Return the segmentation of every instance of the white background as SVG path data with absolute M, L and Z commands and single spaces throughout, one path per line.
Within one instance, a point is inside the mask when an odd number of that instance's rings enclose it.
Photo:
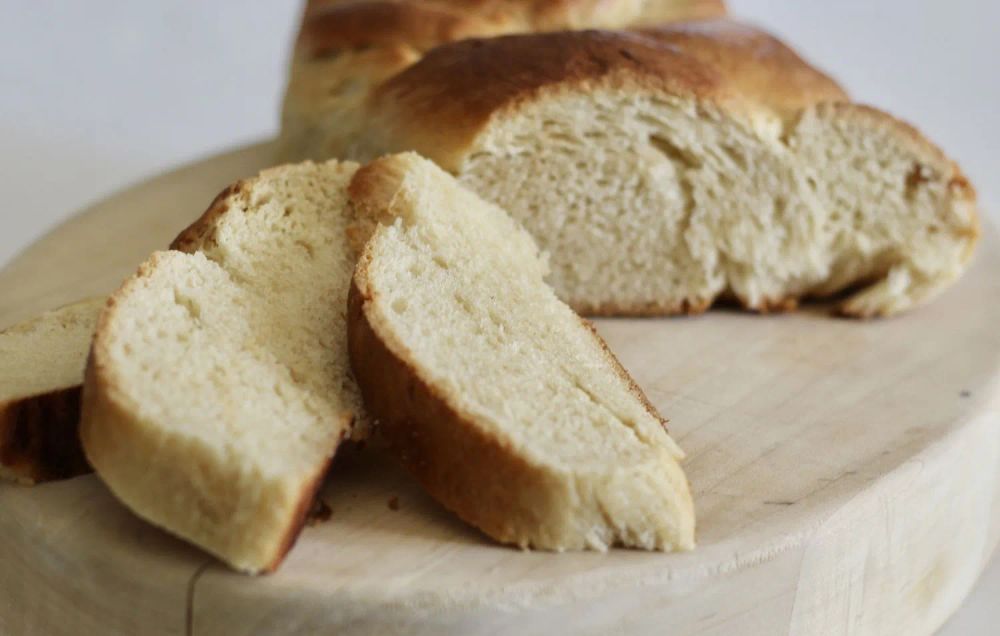
M 298 2 L 248 2 L 241 0 L 130 2 L 123 0 L 0 0 L 0 265 L 58 221 L 119 188 L 181 163 L 275 134 L 287 56 L 298 11 Z M 729 0 L 733 11 L 781 34 L 811 60 L 842 81 L 857 100 L 882 107 L 916 124 L 960 161 L 980 193 L 984 210 L 998 220 L 1000 205 L 1000 65 L 1000 3 L 995 0 L 795 0 Z M 1000 566 L 997 562 L 985 576 L 967 604 L 943 631 L 946 636 L 1000 635 Z

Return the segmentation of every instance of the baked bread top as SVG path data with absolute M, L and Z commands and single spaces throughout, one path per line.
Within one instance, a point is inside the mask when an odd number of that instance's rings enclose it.
M 371 92 L 383 81 L 418 61 L 425 53 L 442 44 L 473 37 L 491 37 L 506 34 L 585 28 L 615 28 L 659 24 L 667 21 L 725 15 L 725 8 L 721 0 L 482 0 L 474 1 L 334 0 L 308 3 L 294 51 L 282 117 L 282 126 L 278 154 L 284 160 L 347 158 L 356 156 L 354 148 L 364 133 L 367 100 Z
M 633 25 L 647 25 L 682 19 L 717 17 L 727 13 L 723 0 L 514 0 L 310 0 L 305 11 L 296 47 L 296 55 L 311 58 L 367 48 L 398 46 L 424 52 L 441 44 L 471 37 L 484 37 L 506 34 L 588 28 L 618 28 Z
M 784 114 L 823 101 L 845 101 L 849 99 L 844 89 L 833 79 L 802 58 L 797 52 L 773 35 L 750 24 L 731 19 L 707 19 L 665 24 L 639 29 L 640 33 L 676 49 L 714 70 L 723 82 L 742 97 Z
M 416 149 L 449 170 L 458 171 L 464 158 L 476 150 L 473 141 L 490 121 L 555 92 L 573 90 L 655 91 L 666 96 L 712 103 L 747 118 L 758 118 L 764 126 L 781 125 L 780 120 L 793 117 L 801 107 L 827 101 L 844 101 L 848 97 L 835 81 L 811 66 L 778 39 L 758 29 L 729 19 L 671 25 L 640 31 L 570 31 L 468 40 L 437 47 L 415 64 L 386 80 L 375 90 L 367 106 L 371 117 L 367 136 L 369 147 L 355 146 L 358 156 L 368 159 L 387 149 Z

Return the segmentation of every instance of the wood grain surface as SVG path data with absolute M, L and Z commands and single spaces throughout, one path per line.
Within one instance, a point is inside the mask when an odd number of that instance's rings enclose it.
M 198 551 L 141 522 L 115 501 L 94 475 L 32 489 L 0 484 L 0 634 L 446 634 L 660 633 L 681 634 L 931 634 L 961 604 L 1000 539 L 1000 241 L 989 227 L 970 273 L 935 303 L 893 320 L 856 322 L 830 318 L 819 308 L 773 317 L 718 311 L 694 318 L 597 321 L 599 330 L 663 413 L 685 451 L 699 517 L 699 549 L 689 554 L 667 555 L 615 550 L 603 555 L 527 553 L 495 545 L 450 516 L 421 492 L 375 445 L 343 451 L 323 492 L 332 517 L 307 529 L 279 574 L 255 580 L 234 574 Z M 90 294 L 110 292 L 151 250 L 164 247 L 229 182 L 263 168 L 271 154 L 262 144 L 191 165 L 128 190 L 88 209 L 20 255 L 0 275 L 0 326 Z

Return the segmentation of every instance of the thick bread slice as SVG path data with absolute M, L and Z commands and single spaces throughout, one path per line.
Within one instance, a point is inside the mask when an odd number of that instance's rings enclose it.
M 88 459 L 115 495 L 140 516 L 209 551 L 239 571 L 250 573 L 274 571 L 295 541 L 334 453 L 361 415 L 361 397 L 350 375 L 346 346 L 345 303 L 354 260 L 345 240 L 346 187 L 357 166 L 333 162 L 270 169 L 225 191 L 198 222 L 176 239 L 175 251 L 154 254 L 113 297 L 99 322 L 85 381 L 81 437 Z
M 296 43 L 283 112 L 279 152 L 284 160 L 351 158 L 355 144 L 364 143 L 366 99 L 381 81 L 406 68 L 435 46 L 467 38 L 581 28 L 619 28 L 629 26 L 659 24 L 668 21 L 725 15 L 723 0 L 476 0 L 314 0 L 308 3 Z
M 551 257 L 551 281 L 560 296 L 580 312 L 598 314 L 657 314 L 704 310 L 720 297 L 734 297 L 748 308 L 761 311 L 793 307 L 799 299 L 854 290 L 840 305 L 842 313 L 863 317 L 899 313 L 937 294 L 962 272 L 978 238 L 975 192 L 957 166 L 913 128 L 877 110 L 847 102 L 843 90 L 773 37 L 731 20 L 665 26 L 641 32 L 569 32 L 469 40 L 437 47 L 412 66 L 381 83 L 369 104 L 367 146 L 355 146 L 353 159 L 365 160 L 389 152 L 415 150 L 457 175 L 466 185 L 522 222 Z
M 98 315 L 105 303 L 105 299 L 91 299 L 49 312 L 0 332 L 0 477 L 28 485 L 50 480 L 67 478 L 88 472 L 89 468 L 80 447 L 78 434 L 80 391 L 86 360 Z
M 678 461 L 683 454 L 667 434 L 663 421 L 590 326 L 557 299 L 543 279 L 545 266 L 529 236 L 505 212 L 479 199 L 432 163 L 411 153 L 381 159 L 360 170 L 351 185 L 351 199 L 361 222 L 381 221 L 359 260 L 349 301 L 349 340 L 352 365 L 366 401 L 401 460 L 431 494 L 465 520 L 501 542 L 548 550 L 606 549 L 615 544 L 653 550 L 690 549 L 694 544 L 694 513 L 688 485 Z

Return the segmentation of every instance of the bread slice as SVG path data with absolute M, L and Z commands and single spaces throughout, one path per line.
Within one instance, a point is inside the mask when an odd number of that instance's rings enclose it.
M 851 292 L 838 305 L 844 314 L 861 317 L 895 314 L 933 297 L 963 272 L 978 237 L 975 192 L 958 167 L 915 129 L 882 112 L 849 102 L 839 86 L 768 34 L 728 19 L 671 25 L 641 32 L 566 32 L 468 40 L 434 48 L 418 62 L 381 83 L 368 103 L 368 130 L 351 157 L 364 161 L 388 152 L 416 150 L 458 176 L 462 182 L 521 221 L 551 258 L 551 282 L 562 299 L 587 314 L 662 314 L 703 311 L 719 298 L 734 298 L 751 310 L 763 311 L 793 307 L 799 299 Z
M 411 65 L 436 46 L 466 38 L 582 28 L 617 28 L 636 25 L 651 25 L 673 20 L 722 16 L 726 11 L 723 0 L 483 0 L 475 2 L 460 0 L 311 0 L 307 5 L 295 47 L 283 111 L 279 155 L 283 161 L 352 157 L 355 145 L 364 144 L 366 100 L 379 83 Z
M 156 253 L 113 296 L 98 325 L 83 392 L 82 443 L 93 468 L 119 499 L 140 516 L 214 554 L 240 572 L 255 573 L 274 571 L 295 541 L 337 447 L 362 417 L 361 398 L 350 373 L 346 346 L 345 302 L 355 259 L 345 241 L 347 185 L 357 166 L 331 162 L 274 168 L 223 191 L 203 217 L 177 239 L 173 251 Z
M 88 472 L 89 468 L 80 447 L 78 434 L 80 391 L 86 359 L 97 320 L 105 299 L 91 299 L 51 311 L 0 332 L 0 477 L 26 485 L 71 477 Z
M 381 159 L 359 170 L 351 186 L 351 199 L 362 225 L 380 222 L 360 257 L 350 295 L 348 331 L 352 366 L 368 406 L 402 461 L 434 498 L 497 541 L 546 550 L 606 549 L 615 544 L 652 550 L 690 549 L 694 543 L 694 515 L 688 484 L 678 462 L 683 454 L 666 432 L 663 421 L 593 329 L 557 298 L 543 279 L 546 267 L 530 237 L 502 210 L 479 199 L 431 162 L 410 153 Z

